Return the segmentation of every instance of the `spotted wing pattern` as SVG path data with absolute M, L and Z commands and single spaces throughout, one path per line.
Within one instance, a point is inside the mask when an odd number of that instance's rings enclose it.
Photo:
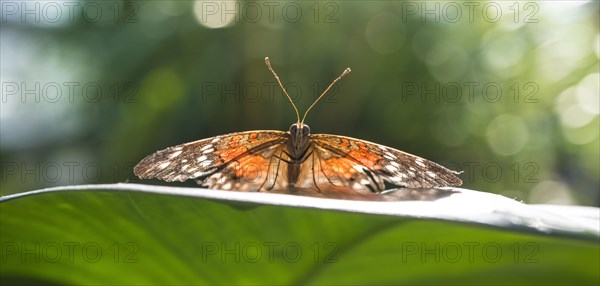
M 448 169 L 438 164 L 411 154 L 378 144 L 353 138 L 335 135 L 323 134 L 312 134 L 309 139 L 314 146 L 318 159 L 319 174 L 327 178 L 332 185 L 350 188 L 359 191 L 381 192 L 385 187 L 385 182 L 402 187 L 419 188 L 427 188 L 449 186 L 459 186 L 463 182 L 454 175 L 460 173 Z
M 200 183 L 208 187 L 228 190 L 233 189 L 244 191 L 255 191 L 261 186 L 268 183 L 268 175 L 277 171 L 277 167 L 271 168 L 274 164 L 279 164 L 273 155 L 282 151 L 289 137 L 288 133 L 280 131 L 264 131 L 263 130 L 233 133 L 200 140 L 175 146 L 159 151 L 146 157 L 134 167 L 134 174 L 142 179 L 149 179 L 154 178 L 166 181 L 184 181 L 190 179 L 196 179 Z M 276 177 L 273 173 L 271 185 L 275 184 Z

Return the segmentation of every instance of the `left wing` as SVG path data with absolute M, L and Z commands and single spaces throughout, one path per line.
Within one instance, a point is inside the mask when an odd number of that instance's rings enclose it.
M 277 169 L 269 167 L 276 161 L 271 157 L 284 147 L 289 135 L 285 132 L 272 130 L 259 130 L 233 133 L 200 140 L 175 146 L 159 151 L 146 157 L 134 167 L 134 174 L 142 179 L 156 178 L 166 181 L 184 181 L 190 179 L 196 179 L 201 183 L 211 188 L 256 191 L 269 179 L 274 180 L 274 175 L 269 176 L 270 171 L 276 173 Z

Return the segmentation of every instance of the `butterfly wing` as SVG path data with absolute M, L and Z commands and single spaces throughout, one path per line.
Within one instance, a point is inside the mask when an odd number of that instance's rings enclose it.
M 333 185 L 339 182 L 356 190 L 366 189 L 376 192 L 384 191 L 384 182 L 388 182 L 394 185 L 413 188 L 427 188 L 449 186 L 459 186 L 463 182 L 454 175 L 460 173 L 448 169 L 436 163 L 417 156 L 375 143 L 343 136 L 324 134 L 312 134 L 310 140 L 314 146 L 321 165 L 321 175 L 334 180 Z
M 265 181 L 268 177 L 269 172 L 277 172 L 276 168 L 270 168 L 280 160 L 273 160 L 273 155 L 284 148 L 289 136 L 287 132 L 274 131 L 252 131 L 233 133 L 200 140 L 167 148 L 150 155 L 139 162 L 134 168 L 134 174 L 142 179 L 149 179 L 154 178 L 166 181 L 184 181 L 190 179 L 196 179 L 202 184 L 211 188 L 226 189 L 234 189 L 242 191 L 257 190 Z

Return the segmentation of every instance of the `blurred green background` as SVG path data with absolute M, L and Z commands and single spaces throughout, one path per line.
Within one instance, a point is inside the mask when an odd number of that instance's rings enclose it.
M 599 6 L 597 1 L 481 2 L 349 1 L 314 2 L 306 1 L 236 2 L 232 1 L 2 1 L 0 37 L 2 97 L 1 124 L 2 196 L 50 186 L 138 181 L 131 168 L 146 155 L 168 146 L 236 131 L 267 129 L 286 130 L 297 119 L 262 61 L 267 55 L 302 113 L 329 83 L 347 67 L 353 69 L 309 115 L 307 121 L 313 132 L 345 135 L 383 144 L 430 159 L 455 170 L 463 170 L 464 188 L 497 193 L 530 203 L 600 205 L 599 190 Z

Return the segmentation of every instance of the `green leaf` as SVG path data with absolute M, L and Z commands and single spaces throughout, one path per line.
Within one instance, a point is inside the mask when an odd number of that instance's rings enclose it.
M 501 196 L 462 189 L 422 190 L 400 190 L 381 196 L 386 201 L 342 200 L 268 193 L 245 193 L 189 188 L 124 184 L 60 187 L 2 197 L 0 201 L 1 273 L 2 283 L 111 284 L 291 284 L 504 284 L 544 284 L 597 285 L 600 280 L 599 212 L 597 208 L 554 206 L 529 206 Z

